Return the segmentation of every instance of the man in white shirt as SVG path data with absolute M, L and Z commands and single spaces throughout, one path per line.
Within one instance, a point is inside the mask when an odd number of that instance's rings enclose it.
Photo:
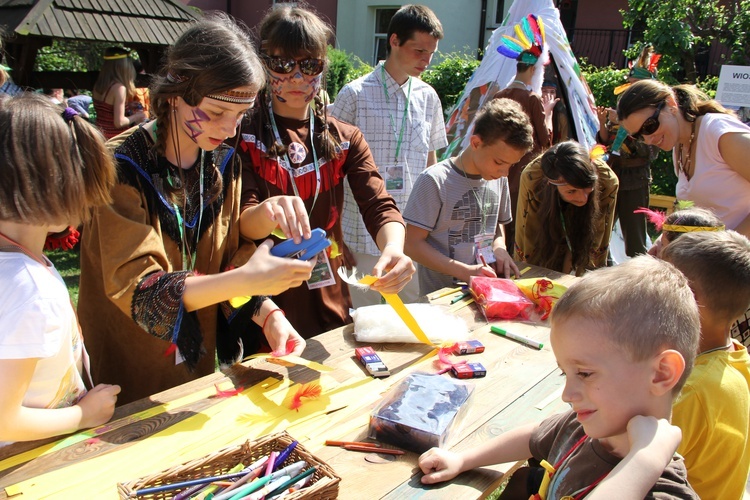
M 386 180 L 386 188 L 396 201 L 399 209 L 403 211 L 418 174 L 437 161 L 436 150 L 447 146 L 443 113 L 439 98 L 433 88 L 418 78 L 428 66 L 443 34 L 441 23 L 429 8 L 419 5 L 406 5 L 399 9 L 389 23 L 387 57 L 370 73 L 348 84 L 342 88 L 332 106 L 331 115 L 338 119 L 354 124 L 364 133 L 382 177 Z M 345 184 L 345 200 L 342 222 L 345 242 L 353 254 L 360 273 L 370 273 L 380 254 L 380 250 L 366 231 L 349 186 Z M 370 291 L 350 290 L 354 307 L 380 303 L 380 294 Z M 404 302 L 417 302 L 419 298 L 418 280 L 412 280 L 399 294 Z

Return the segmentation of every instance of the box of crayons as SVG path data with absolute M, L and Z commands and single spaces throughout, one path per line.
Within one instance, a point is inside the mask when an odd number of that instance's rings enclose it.
M 312 455 L 286 432 L 281 432 L 218 451 L 199 459 L 125 483 L 118 483 L 118 492 L 121 499 L 169 499 L 184 500 L 209 497 L 215 500 L 238 498 L 282 498 L 286 500 L 303 499 L 323 500 L 337 498 L 340 479 L 329 465 Z

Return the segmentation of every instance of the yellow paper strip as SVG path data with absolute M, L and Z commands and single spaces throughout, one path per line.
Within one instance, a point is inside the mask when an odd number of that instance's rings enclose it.
M 318 372 L 329 372 L 334 371 L 334 368 L 297 356 L 291 355 L 287 355 L 279 357 L 273 356 L 268 353 L 260 353 L 252 355 L 246 357 L 245 360 L 249 359 L 266 358 L 276 359 L 307 367 Z
M 394 294 L 380 293 L 386 301 L 396 312 L 419 341 L 428 345 L 433 345 L 433 344 L 426 335 L 418 324 L 413 316 L 396 293 Z M 358 282 L 370 286 L 379 278 L 369 275 L 367 275 L 358 281 Z

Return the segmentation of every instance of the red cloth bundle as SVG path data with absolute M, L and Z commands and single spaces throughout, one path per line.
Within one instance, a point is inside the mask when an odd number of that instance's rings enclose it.
M 479 276 L 472 276 L 469 281 L 470 290 L 477 304 L 479 304 L 487 320 L 495 320 L 500 319 L 507 320 L 519 318 L 528 321 L 535 309 L 535 305 L 519 288 L 513 280 L 500 278 L 494 278 Z

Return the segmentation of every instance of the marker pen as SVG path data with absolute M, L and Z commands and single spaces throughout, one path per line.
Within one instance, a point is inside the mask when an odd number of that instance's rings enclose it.
M 514 340 L 523 344 L 530 347 L 541 350 L 543 347 L 543 343 L 505 330 L 499 327 L 495 326 L 491 326 L 491 332 L 510 339 Z

